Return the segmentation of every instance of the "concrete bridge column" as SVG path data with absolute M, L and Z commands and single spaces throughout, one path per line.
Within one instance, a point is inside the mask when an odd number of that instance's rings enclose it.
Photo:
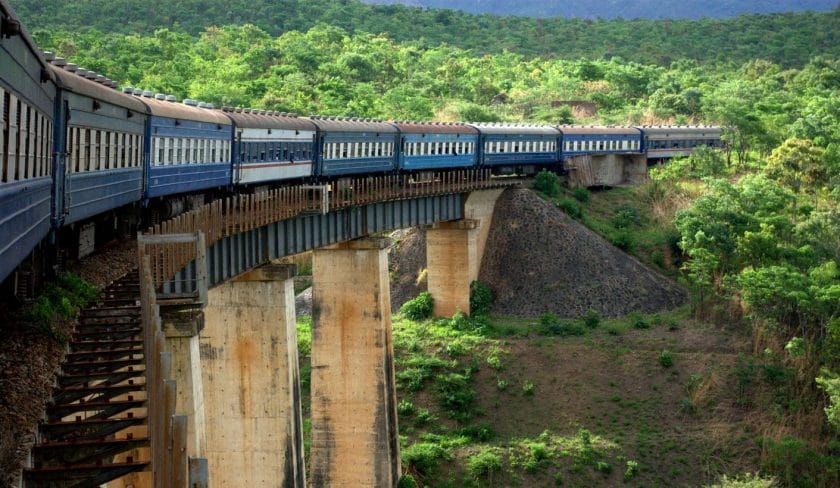
M 172 363 L 172 378 L 177 381 L 176 414 L 187 415 L 187 456 L 193 458 L 204 457 L 206 440 L 204 399 L 201 363 L 199 349 L 199 334 L 204 324 L 203 311 L 199 308 L 179 308 L 162 307 L 161 312 L 161 326 L 166 339 L 166 348 L 171 353 Z
M 435 224 L 427 228 L 427 276 L 428 290 L 434 299 L 434 316 L 449 317 L 459 311 L 469 314 L 470 308 L 470 283 L 478 278 L 482 259 L 491 223 L 496 201 L 504 190 L 497 189 L 472 192 L 464 204 L 464 220 Z
M 363 239 L 343 243 L 314 251 L 313 269 L 312 410 L 311 478 L 314 487 L 347 488 L 370 487 L 395 487 L 401 474 L 396 413 L 387 249 L 388 239 Z
M 210 483 L 217 487 L 305 487 L 305 478 L 297 344 L 293 285 L 294 265 L 267 265 L 244 274 L 209 291 L 200 348 L 202 364 L 207 439 L 205 452 L 208 462 Z

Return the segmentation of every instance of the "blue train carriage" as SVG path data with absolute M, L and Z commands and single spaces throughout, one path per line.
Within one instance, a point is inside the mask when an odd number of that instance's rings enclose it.
M 0 0 L 0 89 L 0 199 L 0 282 L 4 281 L 50 232 L 54 108 L 55 86 L 47 63 L 15 13 L 6 0 Z
M 313 164 L 315 152 L 314 146 L 316 127 L 311 121 L 291 114 L 261 110 L 224 107 L 223 112 L 234 123 L 234 151 L 233 175 L 234 185 L 256 185 L 285 180 L 297 180 L 311 177 L 313 173 Z
M 144 130 L 147 117 L 145 106 L 134 98 L 120 93 L 115 82 L 93 72 L 81 69 L 61 58 L 53 59 L 49 56 L 59 89 L 56 105 L 57 115 L 65 122 L 56 132 L 57 150 L 55 184 L 55 222 L 57 227 L 69 226 L 63 233 L 73 232 L 73 241 L 78 240 L 78 256 L 83 256 L 93 251 L 95 240 L 111 235 L 113 225 L 102 225 L 110 216 L 109 212 L 118 209 L 123 223 L 134 216 L 134 205 L 141 199 L 143 184 Z M 100 224 L 97 232 L 97 219 Z
M 233 134 L 231 120 L 221 110 L 214 110 L 212 105 L 187 98 L 180 104 L 174 96 L 132 89 L 134 96 L 147 106 L 150 116 L 147 134 L 148 155 L 145 162 L 146 166 L 145 204 L 157 208 L 161 205 L 168 209 L 163 218 L 179 214 L 184 208 L 185 197 L 191 199 L 193 207 L 203 203 L 205 194 L 216 191 L 227 192 L 232 184 L 232 167 L 231 162 Z M 127 87 L 123 90 L 127 92 L 132 88 Z
M 685 156 L 690 154 L 695 147 L 704 146 L 715 148 L 724 147 L 721 138 L 721 128 L 716 126 L 637 126 L 643 133 L 643 149 L 647 154 L 648 160 L 658 160 L 671 158 L 675 156 Z
M 309 118 L 317 127 L 317 146 L 315 176 L 324 179 L 340 178 L 339 177 L 392 172 L 396 167 L 396 152 L 397 130 L 393 125 L 378 120 L 334 117 L 321 117 L 315 116 Z
M 401 121 L 391 122 L 399 129 L 399 143 L 398 168 L 402 171 L 415 171 L 466 168 L 474 167 L 477 162 L 478 129 L 462 123 L 425 123 Z
M 561 145 L 561 155 L 563 160 L 571 157 L 588 154 L 625 154 L 640 153 L 642 149 L 641 131 L 632 127 L 590 126 L 562 125 L 557 127 L 562 134 Z
M 491 124 L 469 124 L 479 130 L 479 166 L 493 169 L 493 174 L 532 174 L 539 168 L 557 164 L 559 157 L 558 149 L 560 132 L 556 129 L 546 125 L 526 124 L 493 123 Z

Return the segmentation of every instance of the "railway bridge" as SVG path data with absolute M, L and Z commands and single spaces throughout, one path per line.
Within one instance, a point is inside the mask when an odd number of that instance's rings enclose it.
M 121 434 L 136 438 L 147 433 L 148 442 L 113 457 L 114 464 L 144 461 L 143 469 L 107 486 L 255 486 L 325 487 L 396 486 L 401 474 L 395 393 L 389 280 L 386 231 L 418 225 L 428 228 L 428 283 L 438 317 L 469 310 L 469 283 L 476 278 L 497 196 L 516 181 L 491 179 L 489 171 L 473 170 L 428 174 L 422 180 L 400 175 L 337 181 L 328 186 L 289 187 L 217 201 L 149 229 L 137 237 L 142 300 L 147 426 L 128 428 Z M 311 396 L 311 455 L 305 461 L 293 284 L 294 266 L 277 262 L 282 257 L 313 250 L 313 316 Z M 305 462 L 311 464 L 309 484 L 305 479 Z

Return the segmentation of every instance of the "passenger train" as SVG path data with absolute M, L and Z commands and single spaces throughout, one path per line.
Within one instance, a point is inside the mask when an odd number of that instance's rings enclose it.
M 116 82 L 39 50 L 6 0 L 0 0 L 0 109 L 3 124 L 0 133 L 0 282 L 44 269 L 48 249 L 70 248 L 80 256 L 92 251 L 97 242 L 119 233 L 127 235 L 144 221 L 173 216 L 204 203 L 209 198 L 287 182 L 327 181 L 346 177 L 473 168 L 491 168 L 495 174 L 528 173 L 542 167 L 560 171 L 568 157 L 591 154 L 645 154 L 652 159 L 688 153 L 695 145 L 721 146 L 719 127 L 593 127 L 508 124 L 428 123 L 295 115 L 263 110 L 222 107 L 126 87 L 119 91 Z

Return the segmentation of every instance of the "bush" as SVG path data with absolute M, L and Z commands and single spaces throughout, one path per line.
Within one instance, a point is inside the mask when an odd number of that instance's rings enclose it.
M 584 325 L 588 328 L 592 329 L 597 328 L 600 324 L 601 317 L 599 313 L 593 309 L 589 309 L 582 318 Z
M 585 334 L 586 332 L 583 326 L 573 322 L 561 320 L 551 312 L 545 312 L 540 317 L 537 327 L 537 332 L 542 335 L 549 336 L 580 336 Z
M 552 198 L 558 196 L 560 192 L 560 184 L 558 176 L 553 172 L 543 169 L 535 176 L 534 183 L 534 189 Z
M 573 195 L 575 199 L 582 203 L 586 203 L 590 200 L 591 192 L 586 188 L 582 187 L 578 187 L 573 190 Z
M 668 368 L 673 365 L 673 359 L 671 354 L 668 350 L 663 350 L 659 356 L 659 362 L 662 367 Z
M 409 473 L 400 477 L 397 488 L 417 488 L 417 484 L 414 478 Z
M 476 280 L 470 283 L 470 315 L 474 316 L 488 314 L 495 297 L 490 287 L 485 283 Z
M 635 224 L 639 224 L 641 220 L 639 214 L 638 210 L 631 206 L 627 205 L 623 205 L 617 209 L 613 216 L 612 221 L 613 226 L 618 229 L 626 229 Z
M 733 477 L 731 478 L 726 475 L 723 475 L 719 482 L 712 485 L 706 485 L 706 488 L 773 488 L 779 485 L 774 478 L 766 478 L 762 477 L 757 474 L 748 473 L 741 476 Z
M 624 473 L 623 478 L 625 482 L 629 481 L 633 478 L 638 474 L 638 463 L 633 460 L 628 460 L 626 463 L 626 469 Z
M 650 329 L 650 324 L 644 316 L 639 313 L 635 312 L 630 315 L 630 322 L 633 328 L 640 329 Z
M 492 440 L 496 437 L 496 432 L 487 424 L 482 424 L 478 425 L 474 425 L 461 428 L 456 431 L 458 435 L 465 436 L 476 442 L 488 442 Z
M 400 417 L 405 417 L 409 416 L 413 414 L 415 410 L 414 404 L 411 401 L 403 399 L 398 404 L 398 413 Z
M 608 476 L 612 471 L 612 466 L 610 463 L 602 461 L 598 461 L 596 464 L 596 469 L 602 473 L 606 476 Z
M 425 408 L 421 408 L 417 410 L 414 425 L 417 427 L 421 427 L 430 423 L 435 420 L 437 420 L 435 416 L 431 414 L 429 410 Z
M 523 384 L 522 389 L 524 397 L 525 396 L 533 396 L 534 392 L 535 386 L 532 382 L 528 381 L 527 381 Z
M 446 450 L 438 444 L 429 442 L 419 442 L 411 445 L 401 451 L 402 462 L 412 467 L 419 473 L 425 475 L 431 474 L 437 465 L 438 461 L 449 458 Z
M 458 373 L 451 373 L 442 375 L 437 377 L 436 382 L 437 396 L 439 404 L 446 410 L 451 417 L 461 422 L 467 422 L 471 417 L 471 408 L 475 399 L 476 394 L 475 390 L 471 387 L 471 376 L 465 372 L 464 374 Z
M 577 201 L 573 199 L 567 198 L 561 198 L 557 203 L 558 208 L 559 208 L 572 218 L 579 219 L 583 217 L 583 212 Z
M 415 321 L 422 320 L 427 318 L 432 315 L 434 303 L 434 300 L 431 294 L 427 292 L 423 292 L 413 299 L 408 301 L 401 306 L 400 312 L 408 318 Z
M 467 461 L 467 471 L 475 478 L 491 475 L 494 471 L 500 471 L 502 466 L 500 456 L 491 449 L 485 449 L 478 453 L 469 457 Z
M 609 239 L 611 243 L 616 247 L 624 251 L 629 252 L 635 247 L 635 243 L 634 239 L 631 233 L 625 230 L 621 230 L 610 235 Z

